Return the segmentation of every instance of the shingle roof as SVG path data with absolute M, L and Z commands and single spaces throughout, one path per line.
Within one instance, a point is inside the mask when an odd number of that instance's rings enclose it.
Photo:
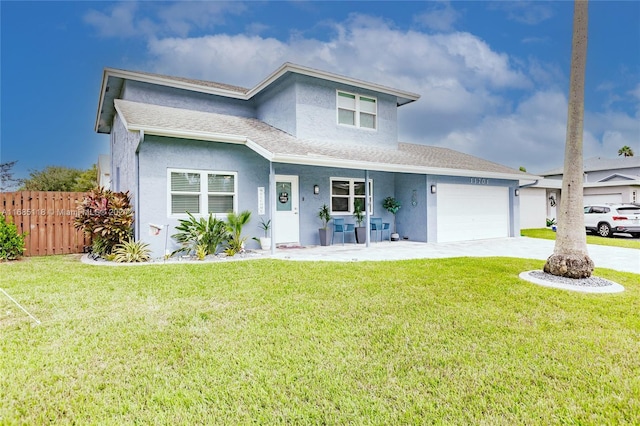
M 286 62 L 254 87 L 249 89 L 242 87 L 216 82 L 170 76 L 146 72 L 121 70 L 122 69 L 104 68 L 95 126 L 95 130 L 100 133 L 110 133 L 112 120 L 114 114 L 113 101 L 120 97 L 120 93 L 125 81 L 130 80 L 144 82 L 156 85 L 171 87 L 192 92 L 203 93 L 248 101 L 283 77 L 291 73 L 362 88 L 396 97 L 397 107 L 418 100 L 420 95 L 413 93 L 328 72 L 287 62 Z
M 238 86 L 210 81 L 193 79 L 146 72 L 140 71 L 130 71 L 118 69 L 111 69 L 114 71 L 119 71 L 123 73 L 127 73 L 133 76 L 138 75 L 162 79 L 162 80 L 166 80 L 191 84 L 191 85 L 209 88 L 216 88 L 238 93 L 243 95 L 247 93 L 250 89 Z
M 152 134 L 192 139 L 226 142 L 244 143 L 271 161 L 350 168 L 365 168 L 370 170 L 397 171 L 459 175 L 513 179 L 535 179 L 535 176 L 466 154 L 445 148 L 403 143 L 399 143 L 397 150 L 363 145 L 356 146 L 299 139 L 287 133 L 256 119 L 147 104 L 123 100 L 115 100 L 116 109 L 124 120 L 128 130 L 135 131 L 142 130 L 147 134 Z

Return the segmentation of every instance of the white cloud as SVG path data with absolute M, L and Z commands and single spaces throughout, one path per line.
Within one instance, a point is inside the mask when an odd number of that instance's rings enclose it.
M 84 22 L 94 27 L 100 36 L 107 37 L 128 38 L 141 36 L 151 38 L 166 36 L 177 36 L 184 37 L 198 30 L 212 29 L 217 25 L 224 23 L 227 14 L 240 14 L 246 10 L 245 4 L 238 2 L 196 1 L 190 1 L 167 3 L 160 6 L 156 3 L 138 2 L 133 1 L 117 3 L 106 13 L 92 9 L 84 15 Z
M 107 37 L 114 37 L 125 38 L 134 36 L 139 34 L 140 30 L 134 22 L 135 15 L 138 7 L 136 2 L 125 2 L 116 4 L 110 11 L 110 13 L 105 13 L 94 10 L 90 10 L 84 17 L 84 22 L 94 27 L 100 36 Z
M 363 15 L 351 15 L 345 22 L 327 23 L 328 41 L 306 38 L 303 32 L 292 33 L 286 41 L 259 36 L 263 28 L 258 24 L 252 32 L 237 35 L 213 34 L 191 37 L 180 36 L 164 37 L 149 23 L 146 28 L 148 38 L 146 64 L 139 69 L 165 74 L 204 79 L 248 87 L 252 87 L 283 63 L 288 61 L 418 93 L 422 99 L 399 109 L 399 140 L 448 147 L 516 168 L 524 165 L 530 172 L 540 172 L 563 165 L 567 107 L 566 95 L 567 77 L 557 65 L 543 62 L 533 57 L 519 60 L 494 50 L 487 42 L 468 32 L 457 32 L 429 34 L 415 30 L 399 30 L 392 22 Z M 584 157 L 596 155 L 614 157 L 621 145 L 638 146 L 639 119 L 620 112 L 595 113 L 587 111 L 585 115 Z M 128 35 L 137 22 L 135 6 L 119 5 L 106 15 L 95 15 L 92 21 L 101 32 L 109 20 L 121 17 L 120 33 Z M 206 24 L 193 18 L 194 9 L 175 15 L 171 32 L 187 34 L 192 28 Z M 640 99 L 640 85 L 627 93 L 637 104 Z M 213 7 L 207 13 L 225 13 Z M 157 14 L 168 20 L 168 12 Z
M 427 11 L 414 17 L 415 22 L 427 28 L 435 31 L 448 32 L 454 30 L 454 24 L 460 17 L 460 13 L 453 8 L 449 2 L 436 2 L 430 4 Z
M 543 2 L 533 1 L 501 1 L 492 3 L 491 7 L 492 9 L 505 11 L 508 19 L 529 25 L 535 25 L 548 19 L 554 16 L 554 12 L 552 8 L 552 4 Z

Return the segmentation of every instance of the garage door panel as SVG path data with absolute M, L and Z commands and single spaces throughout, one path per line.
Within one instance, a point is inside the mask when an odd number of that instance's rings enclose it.
M 446 184 L 439 184 L 437 198 L 437 242 L 457 241 L 509 237 L 509 191 L 507 187 L 500 187 Z

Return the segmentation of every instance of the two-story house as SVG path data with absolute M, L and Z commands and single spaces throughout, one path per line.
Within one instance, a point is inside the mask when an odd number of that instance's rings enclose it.
M 536 177 L 495 163 L 448 149 L 398 142 L 397 108 L 420 99 L 417 94 L 289 63 L 285 63 L 251 89 L 218 83 L 113 69 L 104 69 L 95 129 L 100 133 L 110 134 L 111 190 L 131 192 L 135 210 L 135 237 L 151 244 L 155 256 L 163 255 L 165 238 L 152 237 L 147 231 L 149 224 L 166 225 L 170 236 L 179 220 L 189 212 L 197 216 L 212 213 L 223 219 L 228 211 L 251 210 L 253 219 L 243 233 L 259 237 L 258 218 L 271 219 L 274 244 L 318 245 L 319 210 L 323 204 L 329 205 L 332 215 L 353 223 L 354 206 L 367 204 L 367 217 L 381 217 L 387 222 L 393 222 L 393 216 L 382 208 L 382 200 L 391 195 L 403 204 L 396 217 L 398 234 L 414 241 L 435 242 L 519 236 L 519 185 L 534 182 Z M 168 250 L 177 248 L 170 238 Z

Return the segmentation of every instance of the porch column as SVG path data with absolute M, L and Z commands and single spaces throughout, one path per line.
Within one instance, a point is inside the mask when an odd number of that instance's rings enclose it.
M 366 247 L 370 247 L 370 207 L 371 209 L 370 202 L 370 198 L 368 181 L 369 179 L 369 174 L 368 170 L 365 170 L 365 216 L 366 238 Z
M 274 255 L 276 246 L 275 240 L 276 226 L 274 219 L 276 208 L 276 182 L 273 163 L 272 161 L 269 161 L 270 168 L 269 177 L 269 187 L 268 194 L 270 202 L 270 209 L 269 220 L 271 220 L 271 246 L 270 250 L 272 255 Z

